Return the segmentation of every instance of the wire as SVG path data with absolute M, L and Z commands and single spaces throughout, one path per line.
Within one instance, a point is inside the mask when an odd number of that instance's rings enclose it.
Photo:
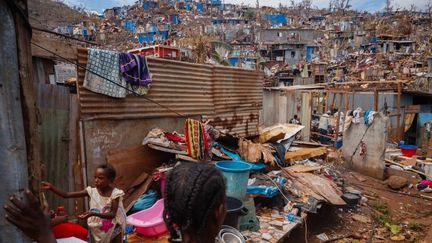
M 93 45 L 101 45 L 95 42 L 84 40 L 70 36 L 60 33 L 58 33 L 54 31 L 49 30 L 38 27 L 32 26 L 32 29 L 43 32 L 51 34 L 60 36 L 66 38 L 71 39 L 73 40 L 82 42 Z
M 280 192 L 283 197 L 289 202 L 292 201 L 286 197 L 280 188 L 277 184 L 278 183 L 275 183 L 271 177 L 264 173 L 262 174 L 267 177 L 268 177 L 268 178 L 277 188 Z
M 121 85 L 116 82 L 105 77 L 91 70 L 87 69 L 87 68 L 76 63 L 52 51 L 33 42 L 30 43 L 58 57 L 63 60 L 87 71 L 93 74 L 110 82 L 115 85 L 125 89 L 126 90 L 137 96 L 139 96 L 165 109 L 174 113 L 180 117 L 186 117 L 186 116 L 162 104 L 147 97 L 141 95 L 137 93 L 133 90 L 128 88 L 128 87 Z

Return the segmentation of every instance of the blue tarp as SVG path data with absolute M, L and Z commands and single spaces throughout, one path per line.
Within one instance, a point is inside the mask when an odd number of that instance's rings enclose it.
M 157 2 L 149 1 L 145 1 L 143 4 L 144 11 L 145 10 L 152 9 L 156 9 L 158 7 L 158 3 Z
M 152 24 L 150 27 L 149 33 L 150 32 L 157 32 L 158 31 L 157 26 L 156 24 Z
M 314 52 L 314 47 L 308 46 L 307 48 L 306 59 L 309 63 L 312 59 L 312 55 Z
M 221 151 L 229 157 L 236 161 L 247 163 L 251 165 L 252 165 L 252 170 L 260 170 L 266 168 L 266 165 L 263 163 L 250 163 L 241 159 L 240 155 L 237 154 L 225 149 L 222 147 L 220 147 Z
M 150 43 L 155 41 L 157 39 L 154 37 L 158 36 L 161 40 L 166 40 L 168 37 L 168 31 L 159 31 L 155 32 L 151 32 L 143 33 L 138 34 L 138 41 L 141 43 L 146 42 Z
M 287 19 L 285 15 L 281 14 L 266 14 L 264 18 L 266 22 L 270 22 L 272 24 L 287 24 Z
M 218 6 L 222 4 L 222 1 L 220 0 L 208 0 L 206 1 L 208 5 L 209 4 L 210 4 L 214 6 Z
M 196 7 L 198 11 L 198 12 L 202 12 L 204 9 L 204 4 L 202 3 L 197 3 Z
M 124 26 L 123 26 L 124 28 L 133 32 L 135 31 L 135 22 L 132 20 L 125 20 Z
M 171 15 L 171 20 L 172 24 L 179 24 L 179 20 L 177 15 L 176 14 L 172 14 L 174 15 Z
M 232 57 L 228 59 L 228 60 L 230 64 L 230 65 L 235 66 L 237 66 L 238 61 L 239 63 L 239 58 L 237 57 Z
M 272 198 L 278 195 L 279 194 L 279 190 L 278 187 L 274 186 L 267 186 L 260 185 L 256 186 L 248 186 L 247 189 L 247 194 L 260 195 L 261 195 L 268 198 Z M 274 182 L 280 187 L 283 188 L 285 185 L 286 179 L 282 177 L 278 177 Z

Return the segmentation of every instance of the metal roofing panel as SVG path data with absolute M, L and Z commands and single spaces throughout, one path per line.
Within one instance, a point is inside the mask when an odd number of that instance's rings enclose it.
M 214 111 L 211 93 L 211 82 L 212 70 L 205 66 L 187 63 L 181 63 L 164 59 L 148 58 L 148 64 L 153 76 L 153 82 L 148 94 L 144 97 L 130 95 L 123 99 L 113 98 L 92 92 L 82 87 L 83 81 L 85 74 L 85 69 L 78 68 L 79 97 L 81 114 L 84 119 L 102 119 L 106 118 L 113 119 L 144 118 L 174 116 L 178 116 L 176 113 L 160 106 L 148 100 L 150 99 L 163 105 L 185 116 L 208 114 Z M 80 66 L 87 66 L 87 49 L 78 49 L 78 62 Z
M 148 94 L 144 97 L 134 96 L 128 96 L 123 99 L 113 98 L 92 92 L 82 87 L 85 71 L 82 67 L 78 69 L 78 90 L 82 119 L 123 119 L 165 117 L 174 117 L 178 115 L 168 109 L 173 110 L 187 117 L 200 115 L 210 120 L 212 124 L 221 129 L 227 129 L 239 135 L 256 135 L 258 131 L 259 110 L 262 108 L 263 76 L 259 71 L 227 67 L 196 64 L 157 58 L 147 58 L 150 70 L 153 76 L 153 82 Z M 78 49 L 78 65 L 87 66 L 87 49 Z M 147 100 L 146 97 L 157 102 L 170 109 L 162 107 Z

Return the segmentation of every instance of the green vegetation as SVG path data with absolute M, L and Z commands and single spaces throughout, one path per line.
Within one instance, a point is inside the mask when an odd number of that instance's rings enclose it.
M 418 232 L 423 231 L 425 229 L 425 225 L 420 223 L 409 223 L 408 226 L 409 229 L 413 231 Z
M 376 202 L 372 204 L 372 208 L 373 208 L 381 213 L 388 216 L 389 212 L 387 204 L 380 202 Z

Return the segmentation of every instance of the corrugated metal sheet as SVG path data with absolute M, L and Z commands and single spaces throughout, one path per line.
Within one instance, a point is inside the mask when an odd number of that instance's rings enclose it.
M 205 120 L 210 120 L 212 124 L 221 129 L 227 129 L 230 133 L 238 135 L 256 135 L 258 131 L 259 111 L 262 107 L 263 77 L 261 73 L 253 70 L 196 64 L 156 58 L 148 58 L 150 71 L 153 75 L 153 83 L 147 96 L 143 97 L 129 96 L 124 99 L 118 99 L 94 93 L 83 88 L 82 85 L 85 73 L 84 69 L 78 69 L 79 97 L 82 119 L 121 119 L 167 117 L 179 117 L 175 113 L 145 99 L 147 97 L 187 117 L 200 115 Z M 87 49 L 78 49 L 78 62 L 82 67 L 87 65 Z
M 212 97 L 211 83 L 212 71 L 208 66 L 180 62 L 163 59 L 149 58 L 149 67 L 153 76 L 153 82 L 147 97 L 185 116 L 209 114 L 214 112 Z M 82 118 L 87 119 L 102 119 L 106 118 L 113 119 L 146 118 L 160 117 L 179 116 L 178 115 L 147 100 L 143 97 L 133 96 L 129 96 L 124 99 L 118 99 L 94 93 L 82 87 L 85 70 L 78 68 L 79 88 L 79 98 Z M 82 66 L 86 66 L 87 62 L 87 49 L 78 49 L 78 63 Z
M 38 130 L 40 151 L 42 162 L 45 166 L 45 173 L 43 179 L 48 181 L 64 190 L 69 190 L 70 171 L 69 162 L 69 104 L 70 100 L 68 87 L 40 83 L 36 83 L 35 87 L 37 91 L 37 98 L 36 102 L 39 113 L 39 121 Z M 54 208 L 59 205 L 65 205 L 70 212 L 73 206 L 72 201 L 56 196 L 50 192 L 46 194 L 49 204 Z
M 17 37 L 15 28 L 22 29 L 25 27 L 20 25 L 15 26 L 14 22 L 13 13 L 6 1 L 0 1 L 0 50 L 1 54 L 0 61 L 0 151 L 1 158 L 0 167 L 0 204 L 4 205 L 9 202 L 10 195 L 21 191 L 28 186 L 28 172 L 26 141 L 25 127 L 22 114 L 23 114 L 22 108 L 24 105 L 21 101 L 20 88 L 19 65 L 23 65 L 23 61 L 19 62 L 17 53 L 18 49 Z M 23 233 L 11 224 L 7 223 L 3 207 L 0 211 L 0 242 L 15 242 L 19 243 L 28 242 Z M 20 38 L 19 41 L 25 41 Z
M 226 67 L 214 66 L 213 93 L 215 109 L 215 113 L 203 116 L 203 120 L 210 120 L 210 124 L 214 125 L 217 129 L 226 129 L 230 134 L 242 136 L 250 136 L 258 134 L 259 116 L 259 112 L 262 108 L 263 94 L 263 75 L 257 71 Z

